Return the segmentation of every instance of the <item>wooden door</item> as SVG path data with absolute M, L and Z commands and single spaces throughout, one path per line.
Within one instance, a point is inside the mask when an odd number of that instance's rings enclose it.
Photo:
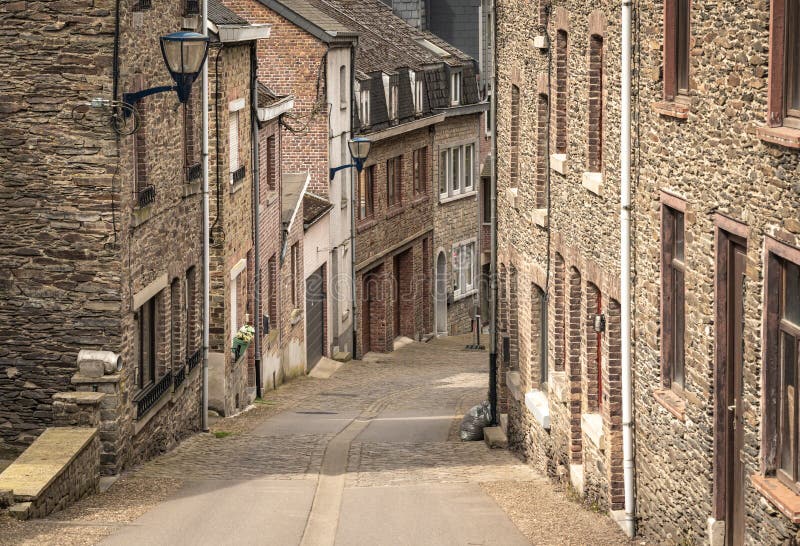
M 743 446 L 744 428 L 742 396 L 743 390 L 743 348 L 746 248 L 744 240 L 733 236 L 726 236 L 725 241 L 725 254 L 721 263 L 724 267 L 721 277 L 720 295 L 725 298 L 724 315 L 724 334 L 723 356 L 721 364 L 725 366 L 724 375 L 726 379 L 721 393 L 724 397 L 725 435 L 723 444 L 725 491 L 725 544 L 729 546 L 739 546 L 744 544 L 744 466 L 741 459 Z

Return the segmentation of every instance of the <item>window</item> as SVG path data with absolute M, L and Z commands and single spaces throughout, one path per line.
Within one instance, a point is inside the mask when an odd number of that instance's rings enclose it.
M 423 147 L 413 151 L 413 172 L 414 190 L 415 194 L 424 194 L 427 190 L 427 159 L 428 147 Z
M 586 291 L 587 318 L 586 329 L 586 355 L 587 367 L 586 388 L 587 408 L 589 412 L 598 412 L 602 407 L 602 366 L 603 354 L 602 350 L 603 342 L 602 328 L 598 329 L 598 321 L 605 320 L 602 309 L 602 293 L 596 285 L 587 282 Z
M 441 150 L 440 154 L 439 175 L 439 190 L 441 199 L 473 191 L 475 174 L 475 147 L 473 143 L 463 145 Z
M 147 140 L 146 136 L 147 130 L 147 106 L 150 99 L 141 99 L 136 106 L 136 110 L 138 125 L 137 129 L 133 136 L 133 161 L 135 185 L 135 191 L 138 193 L 142 192 L 148 186 L 147 165 Z M 144 87 L 142 76 L 135 76 L 136 87 L 140 90 Z
M 424 81 L 422 72 L 415 73 L 414 86 L 414 96 L 415 112 L 419 114 L 423 112 L 424 102 L 423 93 L 423 89 Z
M 474 151 L 474 145 L 469 144 L 464 147 L 464 166 L 463 170 L 464 176 L 464 191 L 472 191 L 474 184 L 474 169 L 473 165 Z
M 662 205 L 662 288 L 662 324 L 661 328 L 662 360 L 662 380 L 665 387 L 674 387 L 682 390 L 685 385 L 684 361 L 685 353 L 684 345 L 685 327 L 684 305 L 685 299 L 684 226 L 684 213 L 674 208 Z
M 277 186 L 277 156 L 276 139 L 275 134 L 267 138 L 267 185 L 270 190 L 275 190 Z
M 364 219 L 373 217 L 374 213 L 374 196 L 375 164 L 363 169 L 359 175 L 359 219 Z
M 238 170 L 240 165 L 239 150 L 239 111 L 237 110 L 229 113 L 229 170 L 232 176 L 230 181 L 233 182 L 233 174 Z
M 363 87 L 369 83 L 364 82 L 361 86 L 359 93 L 359 107 L 360 121 L 362 126 L 370 126 L 370 92 L 368 88 Z
M 387 203 L 390 207 L 397 204 L 400 204 L 402 200 L 401 192 L 402 178 L 402 156 L 398 156 L 388 160 L 386 164 L 387 174 Z
M 492 125 L 491 110 L 491 106 L 484 114 L 485 126 L 484 130 L 486 137 L 491 136 L 492 132 Z M 487 93 L 487 102 L 491 105 L 492 101 L 492 97 L 491 93 Z
M 670 101 L 674 100 L 679 96 L 688 96 L 689 81 L 690 0 L 666 0 L 665 6 L 664 37 L 664 99 Z
M 189 99 L 183 106 L 184 130 L 184 165 L 187 182 L 193 182 L 202 178 L 202 166 L 199 162 L 197 151 L 197 138 L 195 126 L 195 101 L 191 93 Z
M 556 81 L 555 98 L 556 120 L 556 131 L 555 146 L 557 154 L 567 154 L 567 112 L 568 106 L 567 102 L 568 53 L 568 36 L 566 30 L 559 30 L 557 33 L 556 46 Z
M 773 407 L 768 409 L 777 422 L 775 433 L 775 467 L 777 478 L 796 492 L 800 492 L 800 476 L 798 450 L 800 401 L 798 397 L 798 381 L 800 377 L 800 266 L 796 260 L 800 261 L 800 252 L 793 249 L 782 253 L 769 252 L 767 270 L 767 327 L 765 392 L 776 392 L 777 400 L 766 399 Z M 793 261 L 783 255 L 792 255 Z M 769 425 L 768 430 L 775 426 Z
M 156 378 L 157 329 L 156 331 L 157 310 L 156 301 L 159 296 L 156 296 L 145 302 L 139 310 L 139 360 L 138 364 L 139 388 L 145 388 L 154 382 Z
M 181 334 L 182 320 L 183 316 L 181 312 L 181 288 L 179 278 L 174 278 L 170 286 L 170 320 L 169 324 L 170 330 L 170 360 L 172 369 L 176 370 L 184 364 L 181 358 Z
M 510 138 L 510 181 L 511 187 L 518 187 L 519 181 L 519 150 L 520 128 L 520 92 L 518 86 L 512 84 L 511 97 L 511 115 Z
M 229 312 L 230 316 L 231 340 L 235 337 L 238 330 L 242 325 L 239 319 L 239 308 L 244 300 L 240 300 L 240 294 L 243 288 L 246 288 L 246 279 L 239 279 L 240 273 L 246 269 L 246 261 L 240 261 L 231 271 L 230 296 L 230 308 Z
M 800 0 L 786 0 L 786 35 L 785 39 L 786 47 L 786 66 L 784 80 L 786 84 L 786 89 L 784 105 L 786 119 L 791 121 L 792 127 L 800 128 Z
M 534 359 L 531 363 L 531 369 L 538 370 L 538 380 L 539 390 L 546 392 L 546 386 L 548 382 L 547 337 L 547 303 L 543 289 L 537 285 L 532 285 L 532 298 L 531 302 L 532 306 L 532 322 L 531 343 L 533 347 L 532 354 Z M 531 378 L 533 383 L 535 383 L 534 378 Z
M 299 266 L 299 247 L 297 242 L 291 246 L 291 298 L 292 304 L 296 309 L 298 306 L 298 287 L 300 271 Z
M 453 280 L 454 294 L 456 297 L 470 293 L 475 289 L 475 241 L 457 244 L 453 246 Z
M 490 224 L 491 220 L 492 205 L 491 203 L 490 180 L 487 178 L 482 178 L 481 181 L 482 214 L 482 224 Z
M 456 106 L 461 103 L 462 83 L 462 73 L 459 71 L 455 71 L 451 73 L 450 83 L 451 105 Z
M 589 58 L 589 101 L 588 108 L 589 112 L 588 135 L 588 160 L 587 171 L 595 173 L 602 171 L 603 137 L 603 38 L 594 34 L 590 39 Z
M 339 85 L 340 105 L 340 109 L 346 109 L 348 104 L 347 83 L 347 73 L 346 66 L 342 65 L 339 71 Z
M 270 329 L 276 328 L 278 324 L 278 310 L 277 312 L 278 294 L 277 265 L 277 259 L 274 253 L 268 260 L 267 282 L 268 280 L 268 312 L 270 325 Z
M 398 116 L 398 89 L 399 87 L 396 81 L 396 76 L 393 76 L 392 79 L 393 80 L 389 87 L 389 112 L 390 120 L 397 120 Z

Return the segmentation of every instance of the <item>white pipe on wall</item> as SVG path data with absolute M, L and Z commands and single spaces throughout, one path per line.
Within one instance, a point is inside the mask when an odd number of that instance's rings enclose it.
M 209 338 L 209 321 L 210 305 L 209 296 L 210 286 L 209 279 L 210 271 L 209 194 L 208 115 L 208 58 L 206 58 L 202 70 L 201 97 L 201 106 L 202 114 L 201 118 L 203 186 L 202 190 L 203 200 L 203 302 L 202 365 L 202 410 L 201 419 L 203 432 L 208 430 L 208 360 Z M 201 18 L 201 33 L 208 36 L 208 2 L 205 0 L 201 2 L 202 7 Z
M 622 403 L 625 517 L 622 523 L 623 529 L 629 537 L 633 537 L 635 533 L 634 461 L 633 426 L 631 337 L 631 225 L 630 221 L 631 203 L 631 98 L 632 76 L 631 70 L 632 54 L 631 48 L 632 36 L 632 4 L 630 0 L 622 0 L 621 115 L 621 146 L 620 150 L 621 170 L 620 205 L 621 235 L 621 349 L 622 371 Z

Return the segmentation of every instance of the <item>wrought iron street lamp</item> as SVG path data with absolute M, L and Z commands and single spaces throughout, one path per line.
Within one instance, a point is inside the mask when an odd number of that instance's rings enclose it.
M 357 137 L 352 139 L 348 142 L 348 146 L 353 163 L 343 165 L 330 169 L 330 179 L 332 180 L 337 172 L 343 169 L 353 167 L 360 173 L 363 169 L 363 165 L 369 154 L 372 142 L 369 139 L 361 137 Z
M 136 92 L 123 94 L 123 102 L 132 106 L 145 97 L 159 93 L 170 91 L 176 91 L 180 102 L 185 104 L 189 99 L 192 84 L 197 78 L 202 68 L 207 55 L 209 39 L 206 35 L 193 32 L 181 31 L 160 37 L 161 51 L 167 68 L 176 85 L 172 86 L 159 86 Z

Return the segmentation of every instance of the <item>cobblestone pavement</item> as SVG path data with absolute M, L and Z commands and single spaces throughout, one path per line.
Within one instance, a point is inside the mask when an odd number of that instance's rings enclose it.
M 593 513 L 569 500 L 512 453 L 488 449 L 483 442 L 462 443 L 458 439 L 458 424 L 463 413 L 486 396 L 487 354 L 463 350 L 467 338 L 445 338 L 426 343 L 414 343 L 388 355 L 370 355 L 364 360 L 347 363 L 330 380 L 300 378 L 264 395 L 264 401 L 238 416 L 213 422 L 210 433 L 196 435 L 182 442 L 176 449 L 123 475 L 108 491 L 90 497 L 41 521 L 19 522 L 0 515 L 0 544 L 95 544 L 112 534 L 112 543 L 135 543 L 124 538 L 141 524 L 141 516 L 157 514 L 192 483 L 225 483 L 259 480 L 315 488 L 329 442 L 356 419 L 369 421 L 363 431 L 351 441 L 347 453 L 343 508 L 361 495 L 384 495 L 387 487 L 409 492 L 420 486 L 426 491 L 466 488 L 485 498 L 519 538 L 537 544 L 625 544 L 624 538 L 607 516 Z M 344 518 L 336 544 L 352 544 L 352 527 Z M 560 526 L 542 521 L 550 513 Z M 439 544 L 436 533 L 431 533 L 427 543 Z M 274 544 L 266 533 L 258 543 Z M 489 540 L 484 544 L 504 544 Z

